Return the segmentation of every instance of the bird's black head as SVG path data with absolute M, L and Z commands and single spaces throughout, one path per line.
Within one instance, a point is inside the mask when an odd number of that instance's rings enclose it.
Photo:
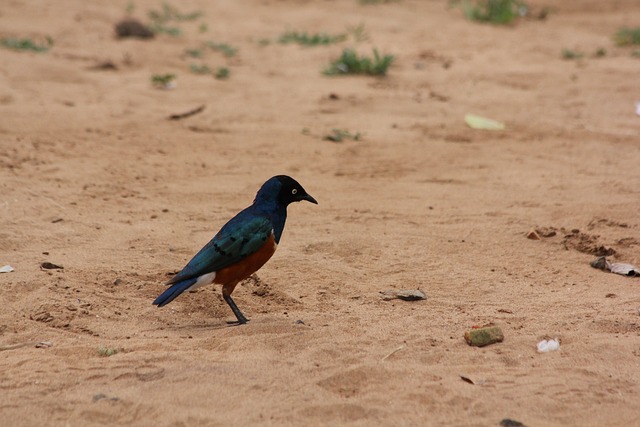
M 271 178 L 271 180 L 276 180 L 281 184 L 277 198 L 279 203 L 286 206 L 293 202 L 297 202 L 305 200 L 315 204 L 319 203 L 310 195 L 303 188 L 297 181 L 290 177 L 285 175 L 281 175 Z
M 266 181 L 257 193 L 254 203 L 263 206 L 269 206 L 274 203 L 286 208 L 290 203 L 305 200 L 317 205 L 317 201 L 305 191 L 301 185 L 291 177 L 284 175 L 279 175 L 273 177 Z

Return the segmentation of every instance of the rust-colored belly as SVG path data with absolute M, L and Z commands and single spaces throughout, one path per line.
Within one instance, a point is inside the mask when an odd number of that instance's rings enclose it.
M 218 284 L 235 286 L 235 284 L 247 278 L 261 268 L 272 256 L 275 252 L 277 245 L 276 245 L 273 232 L 261 248 L 241 261 L 232 265 L 216 271 L 214 282 Z

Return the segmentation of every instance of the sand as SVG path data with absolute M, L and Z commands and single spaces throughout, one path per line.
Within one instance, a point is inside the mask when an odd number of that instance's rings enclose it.
M 116 39 L 113 26 L 127 15 L 127 2 L 44 1 L 6 1 L 0 11 L 0 37 L 53 38 L 54 46 L 45 54 L 0 49 L 0 266 L 10 264 L 16 271 L 0 274 L 0 424 L 10 426 L 67 426 L 378 425 L 491 426 L 507 418 L 532 426 L 640 426 L 640 281 L 590 268 L 596 254 L 609 252 L 611 260 L 640 265 L 640 121 L 634 106 L 640 100 L 639 59 L 611 40 L 618 28 L 640 24 L 637 0 L 531 1 L 533 15 L 550 6 L 546 19 L 528 18 L 506 28 L 472 23 L 446 1 L 408 0 L 369 5 L 354 1 L 171 1 L 182 12 L 202 11 L 197 20 L 173 23 L 184 31 L 178 38 L 163 33 L 152 40 Z M 235 318 L 215 286 L 183 295 L 161 310 L 151 304 L 169 279 L 237 212 L 248 205 L 263 181 L 279 173 L 293 175 L 320 204 L 293 204 L 277 253 L 254 277 L 236 288 L 233 298 L 251 321 L 242 327 L 227 324 Z M 373 48 L 396 57 L 386 77 L 357 76 L 327 77 L 320 72 L 348 46 L 370 56 Z M 314 48 L 276 42 L 286 30 L 340 34 L 349 30 L 347 41 Z M 466 345 L 464 331 L 490 323 L 502 329 L 505 341 L 481 348 Z M 467 112 L 504 122 L 505 131 L 474 130 L 463 122 Z M 383 300 L 380 291 L 421 289 L 428 297 L 422 301 Z M 200 59 L 186 54 L 208 40 L 238 48 L 234 57 L 207 48 Z M 189 72 L 191 62 L 230 70 L 226 81 Z M 161 9 L 161 1 L 135 1 L 130 15 L 148 23 L 147 11 Z M 152 74 L 176 73 L 176 88 L 167 91 L 152 87 Z M 324 139 L 334 128 L 347 130 L 360 138 L 336 143 Z M 535 344 L 546 338 L 559 338 L 560 350 L 540 355 Z M 177 121 L 166 118 L 201 106 L 203 111 Z M 584 53 L 580 60 L 562 59 L 562 48 Z M 530 229 L 539 229 L 541 240 L 525 238 Z M 41 269 L 43 261 L 61 265 L 63 269 Z

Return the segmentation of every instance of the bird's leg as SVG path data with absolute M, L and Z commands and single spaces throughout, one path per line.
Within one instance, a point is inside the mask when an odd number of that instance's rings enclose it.
M 237 318 L 239 324 L 247 324 L 248 320 L 242 313 L 237 306 L 231 297 L 231 293 L 235 287 L 235 283 L 233 286 L 223 286 L 222 292 L 223 298 L 227 303 L 230 307 Z
M 239 309 L 233 300 L 230 295 L 226 295 L 222 294 L 224 299 L 231 308 L 237 318 L 239 324 L 245 324 L 249 321 L 246 318 Z

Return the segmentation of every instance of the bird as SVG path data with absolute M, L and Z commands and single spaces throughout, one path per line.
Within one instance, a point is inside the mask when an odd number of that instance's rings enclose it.
M 185 291 L 191 291 L 209 284 L 222 284 L 222 297 L 230 307 L 237 319 L 238 324 L 245 324 L 249 321 L 238 308 L 231 296 L 237 284 L 259 270 L 273 255 L 280 241 L 286 221 L 288 205 L 294 202 L 307 201 L 315 204 L 319 204 L 296 180 L 286 175 L 277 175 L 266 181 L 258 191 L 252 204 L 230 219 L 210 241 L 187 263 L 185 267 L 166 283 L 169 287 L 153 301 L 153 305 L 164 307 Z

